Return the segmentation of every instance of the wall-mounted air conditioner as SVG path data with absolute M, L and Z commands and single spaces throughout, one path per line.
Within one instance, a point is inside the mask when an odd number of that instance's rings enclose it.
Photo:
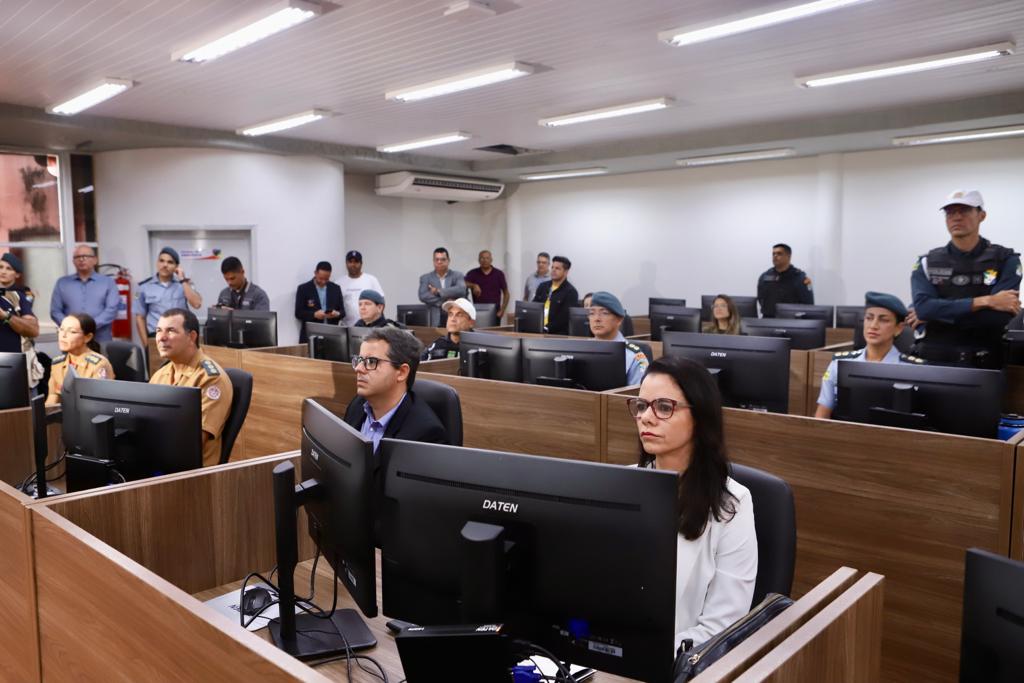
M 376 180 L 376 194 L 382 196 L 406 197 L 458 202 L 479 201 L 494 199 L 500 196 L 504 188 L 504 184 L 496 181 L 403 171 L 377 175 Z

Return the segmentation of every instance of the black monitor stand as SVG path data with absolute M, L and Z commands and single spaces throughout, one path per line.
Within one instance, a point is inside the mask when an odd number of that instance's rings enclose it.
M 35 468 L 34 483 L 30 482 L 23 487 L 24 492 L 34 498 L 44 498 L 50 495 L 58 495 L 63 492 L 46 484 L 46 463 L 48 452 L 48 446 L 46 424 L 45 395 L 34 396 L 30 401 L 31 414 L 33 430 L 34 454 L 34 464 Z
M 91 455 L 68 452 L 66 459 L 66 482 L 68 491 L 79 491 L 109 485 L 114 479 L 117 464 L 114 457 L 116 441 L 125 432 L 117 433 L 112 415 L 98 415 L 91 420 L 94 437 L 95 452 Z M 130 478 L 122 475 L 122 479 Z
M 488 366 L 487 349 L 470 349 L 467 353 L 467 364 L 466 368 L 468 377 L 477 378 L 490 379 L 490 374 Z
M 324 347 L 324 339 L 323 335 L 312 335 L 308 337 L 308 357 L 312 359 L 323 359 L 325 354 Z
M 928 431 L 927 414 L 914 411 L 914 395 L 916 390 L 913 384 L 902 382 L 894 382 L 893 389 L 892 408 L 873 406 L 869 408 L 869 419 L 871 423 L 876 425 Z
M 288 462 L 277 465 L 273 472 L 276 549 L 277 553 L 279 618 L 270 622 L 269 629 L 275 645 L 298 659 L 313 659 L 342 654 L 349 650 L 367 649 L 376 645 L 376 640 L 359 614 L 353 609 L 335 610 L 331 615 L 295 614 L 294 572 L 298 558 L 298 549 L 296 516 L 297 510 L 309 500 L 318 495 L 318 484 L 310 481 L 295 486 L 294 466 Z
M 554 358 L 555 377 L 541 376 L 537 377 L 537 385 L 576 389 L 583 388 L 574 380 L 573 369 L 574 356 L 569 355 L 562 355 Z

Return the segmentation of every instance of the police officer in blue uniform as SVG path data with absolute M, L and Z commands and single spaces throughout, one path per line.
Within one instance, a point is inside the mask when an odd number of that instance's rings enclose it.
M 157 324 L 163 312 L 170 309 L 191 307 L 197 310 L 202 304 L 202 297 L 192 286 L 191 282 L 180 266 L 180 257 L 177 251 L 170 247 L 164 247 L 158 256 L 155 275 L 139 283 L 139 290 L 136 303 L 136 326 L 140 338 L 144 346 L 146 338 L 154 336 Z
M 1009 248 L 992 243 L 980 236 L 980 224 L 986 217 L 982 195 L 976 190 L 957 190 L 950 194 L 940 208 L 944 211 L 947 229 L 952 239 L 944 246 L 933 249 L 916 261 L 911 278 L 911 288 L 916 316 L 925 326 L 916 330 L 915 354 L 931 362 L 985 368 L 1001 368 L 1002 335 L 1011 319 L 1021 311 L 1019 291 L 1022 276 L 1020 255 Z
M 895 340 L 903 330 L 907 312 L 903 303 L 894 295 L 870 291 L 865 294 L 865 315 L 863 323 L 863 330 L 866 344 L 864 348 L 834 354 L 833 358 L 822 378 L 821 390 L 817 402 L 818 406 L 815 414 L 817 418 L 829 419 L 835 407 L 838 391 L 838 361 L 843 360 L 865 362 L 900 363 L 923 363 L 920 358 L 901 354 L 894 344 Z
M 625 343 L 626 385 L 639 385 L 649 364 L 648 354 L 635 343 L 626 339 L 620 329 L 626 314 L 625 309 L 618 298 L 606 291 L 593 292 L 588 313 L 588 319 L 591 331 L 596 339 L 606 341 L 621 341 Z
M 772 257 L 773 267 L 761 274 L 758 281 L 757 296 L 760 305 L 762 318 L 774 318 L 776 314 L 776 304 L 784 303 L 814 304 L 814 299 L 811 280 L 805 272 L 791 265 L 792 248 L 786 244 L 780 243 L 772 246 Z

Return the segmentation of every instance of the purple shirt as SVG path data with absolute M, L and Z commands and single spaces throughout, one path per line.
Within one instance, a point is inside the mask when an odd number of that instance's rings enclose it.
M 480 268 L 471 269 L 465 276 L 465 282 L 479 285 L 481 292 L 479 296 L 474 296 L 474 303 L 495 304 L 500 307 L 502 300 L 502 293 L 507 287 L 505 275 L 501 270 L 492 267 L 491 272 L 485 275 Z

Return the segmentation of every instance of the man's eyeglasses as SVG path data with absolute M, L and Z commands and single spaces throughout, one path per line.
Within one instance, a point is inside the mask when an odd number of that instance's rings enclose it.
M 656 417 L 663 420 L 671 418 L 677 408 L 684 409 L 691 407 L 675 400 L 667 398 L 658 398 L 651 401 L 635 397 L 627 398 L 626 406 L 631 416 L 637 418 L 644 414 L 650 408 L 652 408 Z
M 363 364 L 368 371 L 376 370 L 380 362 L 390 363 L 398 367 L 401 365 L 388 360 L 370 356 L 368 357 L 356 356 L 352 358 L 351 362 L 353 369 L 358 370 L 358 365 Z

